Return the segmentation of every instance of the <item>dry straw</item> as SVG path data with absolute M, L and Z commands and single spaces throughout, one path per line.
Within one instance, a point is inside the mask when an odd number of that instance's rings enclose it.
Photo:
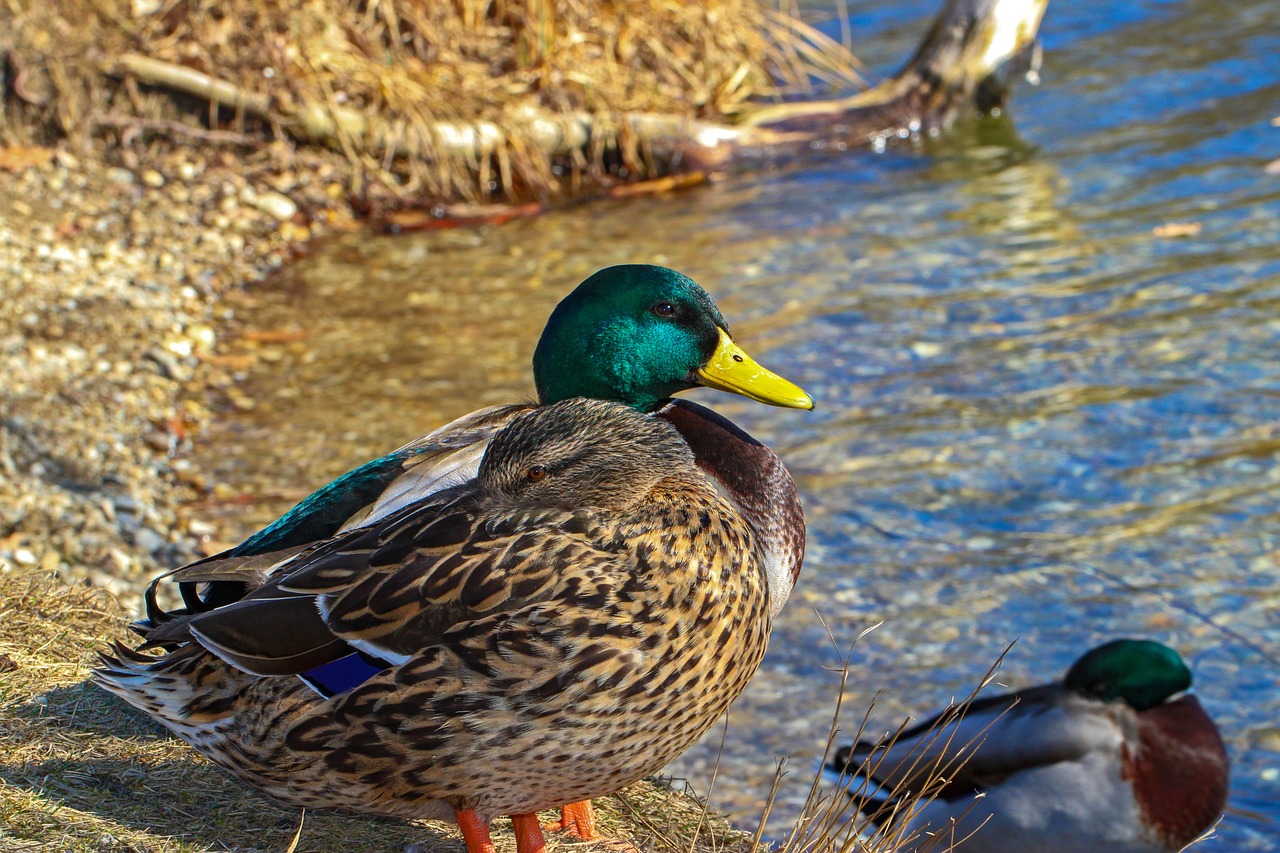
M 733 123 L 751 104 L 820 89 L 842 91 L 860 87 L 856 63 L 846 48 L 801 22 L 792 12 L 767 10 L 753 0 L 492 0 L 369 0 L 0 0 L 0 53 L 8 53 L 12 96 L 0 108 L 0 121 L 15 135 L 91 137 L 95 134 L 182 136 L 238 131 L 247 142 L 279 136 L 321 141 L 341 149 L 360 173 L 381 176 L 414 197 L 544 196 L 592 182 L 661 172 L 662 137 L 692 122 Z

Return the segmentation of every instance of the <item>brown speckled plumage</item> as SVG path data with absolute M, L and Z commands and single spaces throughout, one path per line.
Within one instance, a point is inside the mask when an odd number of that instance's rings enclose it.
M 489 446 L 478 480 L 385 515 L 370 526 L 349 531 L 292 559 L 242 602 L 185 618 L 186 639 L 158 658 L 117 647 L 97 674 L 99 683 L 164 723 L 233 774 L 286 803 L 406 817 L 450 817 L 456 809 L 474 809 L 485 822 L 498 815 L 527 813 L 609 793 L 659 769 L 701 736 L 744 688 L 765 653 L 772 611 L 762 548 L 750 524 L 695 465 L 689 448 L 670 424 L 615 404 L 576 399 L 520 414 Z M 349 691 L 326 700 L 289 672 L 348 654 L 354 648 L 395 664 Z M 227 661 L 251 668 L 279 674 L 251 675 Z

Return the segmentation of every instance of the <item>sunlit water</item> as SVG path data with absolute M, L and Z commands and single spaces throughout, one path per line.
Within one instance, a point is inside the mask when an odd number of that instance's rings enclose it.
M 820 403 L 815 413 L 776 410 L 705 391 L 694 393 L 782 453 L 801 485 L 811 544 L 800 587 L 779 622 L 762 672 L 732 712 L 713 801 L 753 829 L 779 756 L 791 756 L 770 834 L 786 830 L 824 749 L 837 693 L 839 658 L 864 628 L 884 623 L 854 646 L 840 727 L 855 730 L 874 694 L 880 729 L 966 694 L 1012 640 L 999 681 L 1020 686 L 1057 678 L 1080 652 L 1110 637 L 1142 634 L 1178 647 L 1196 671 L 1196 690 L 1228 741 L 1233 763 L 1232 811 L 1204 850 L 1280 850 L 1280 211 L 1280 176 L 1263 171 L 1280 153 L 1280 3 L 1052 3 L 1045 24 L 1044 86 L 1018 92 L 1010 119 L 980 121 L 943 142 L 840 157 L 665 198 L 598 204 L 487 230 L 333 241 L 255 294 L 251 328 L 300 327 L 304 341 L 268 347 L 241 387 L 259 402 L 253 412 L 228 412 L 199 452 L 221 482 L 260 499 L 221 517 L 227 537 L 246 533 L 331 476 L 477 406 L 532 396 L 528 362 L 545 317 L 562 294 L 595 269 L 618 262 L 660 262 L 687 272 L 713 292 L 748 352 L 806 387 Z M 916 0 L 903 4 L 851 4 L 858 52 L 886 72 L 909 51 L 935 4 Z M 705 792 L 722 735 L 718 728 L 670 770 Z M 1199 226 L 1190 237 L 1155 236 L 1169 222 Z

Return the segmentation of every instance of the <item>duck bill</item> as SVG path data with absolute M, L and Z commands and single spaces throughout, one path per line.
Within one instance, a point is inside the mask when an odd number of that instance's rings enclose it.
M 810 410 L 815 407 L 812 398 L 798 386 L 759 365 L 731 340 L 727 332 L 720 328 L 718 345 L 707 364 L 695 371 L 697 384 L 741 395 L 760 402 L 775 406 Z

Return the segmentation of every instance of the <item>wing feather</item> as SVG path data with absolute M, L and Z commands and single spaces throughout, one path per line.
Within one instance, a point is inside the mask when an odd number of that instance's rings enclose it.
M 398 661 L 448 636 L 464 636 L 479 623 L 505 617 L 563 594 L 570 588 L 596 594 L 600 574 L 620 575 L 622 556 L 594 547 L 588 540 L 591 510 L 523 509 L 504 514 L 481 513 L 472 488 L 460 487 L 423 505 L 407 507 L 368 527 L 353 530 L 294 558 L 243 600 L 191 618 L 188 630 L 202 645 L 242 669 L 264 675 L 297 673 L 347 654 L 352 649 Z
M 249 673 L 266 676 L 296 674 L 343 657 L 352 651 L 348 645 L 330 632 L 318 613 L 314 599 L 304 597 L 245 600 L 193 618 L 188 624 L 188 630 L 200 644 L 233 665 Z M 270 626 L 270 633 L 263 633 L 263 626 Z
M 977 701 L 958 719 L 954 710 L 942 713 L 885 743 L 860 742 L 838 752 L 833 769 L 863 765 L 872 780 L 898 792 L 923 785 L 927 778 L 940 770 L 950 780 L 942 795 L 988 787 L 1022 770 L 1080 758 L 1094 750 L 1118 748 L 1123 733 L 1107 706 L 1077 697 L 1052 684 Z
M 210 612 L 243 599 L 282 571 L 295 569 L 300 563 L 292 559 L 315 548 L 319 542 L 331 546 L 348 533 L 400 514 L 405 508 L 433 500 L 438 494 L 472 481 L 489 440 L 529 405 L 510 405 L 485 408 L 449 423 L 390 454 L 348 473 L 309 496 L 275 522 L 236 547 L 156 577 L 146 593 L 146 618 L 132 626 L 152 647 L 190 640 L 190 634 L 180 623 L 198 614 Z M 158 603 L 161 583 L 177 583 L 184 607 L 167 611 Z

